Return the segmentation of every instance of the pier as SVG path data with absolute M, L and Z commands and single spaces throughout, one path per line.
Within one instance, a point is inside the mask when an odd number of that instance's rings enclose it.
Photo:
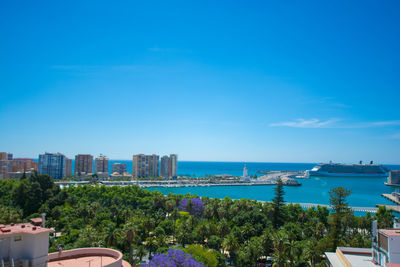
M 90 184 L 90 181 L 55 181 L 54 183 L 61 186 L 76 186 L 81 185 Z
M 330 210 L 332 210 L 332 206 L 330 205 L 325 204 L 307 203 L 297 203 L 289 202 L 285 204 L 291 204 L 295 205 L 297 204 L 301 206 L 302 208 L 306 209 L 313 208 L 311 207 L 317 208 L 318 206 L 327 208 Z M 378 209 L 377 207 L 349 207 L 352 211 L 359 212 L 365 212 L 376 213 Z M 267 202 L 271 202 L 269 201 L 257 201 L 263 203 Z
M 254 180 L 249 181 L 231 180 L 138 180 L 132 180 L 130 181 L 99 181 L 99 183 L 108 186 L 122 186 L 137 185 L 142 188 L 159 187 L 198 187 L 221 186 L 251 186 L 272 185 L 276 185 L 278 181 L 274 180 Z M 88 181 L 60 181 L 54 183 L 61 186 L 75 186 L 89 184 L 91 183 Z M 284 181 L 284 186 L 299 186 L 302 184 L 296 183 L 292 183 L 289 181 Z
M 260 179 L 276 179 L 295 178 L 307 178 L 304 171 L 259 171 L 258 173 L 262 174 L 263 175 L 258 178 Z
M 365 212 L 376 213 L 378 209 L 379 208 L 373 207 L 349 207 L 352 211 L 359 212 Z M 315 208 L 318 206 L 325 207 L 329 209 L 332 209 L 331 205 L 322 204 L 306 203 L 290 203 L 293 204 L 298 204 L 302 207 L 304 208 L 308 208 L 315 207 Z
M 397 204 L 397 205 L 384 205 L 378 204 L 376 205 L 377 207 L 382 206 L 386 207 L 386 209 L 394 211 L 400 213 L 400 206 L 397 206 L 400 205 L 400 193 L 394 192 L 391 194 L 382 194 L 383 197 Z
M 393 195 L 393 193 L 391 194 L 382 194 L 383 197 L 399 205 L 400 205 L 400 203 L 399 196 Z
M 378 207 L 383 206 L 388 210 L 392 210 L 392 211 L 400 213 L 400 206 L 395 205 L 391 205 L 377 204 L 376 206 Z

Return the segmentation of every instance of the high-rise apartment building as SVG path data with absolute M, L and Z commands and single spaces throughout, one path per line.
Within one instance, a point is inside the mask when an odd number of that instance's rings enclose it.
M 10 165 L 10 161 L 6 160 L 0 160 L 0 179 L 8 179 L 9 177 L 9 171 Z
M 9 153 L 5 152 L 0 152 L 0 179 L 8 179 L 9 177 L 9 173 L 12 169 L 12 165 L 10 160 L 8 160 L 8 157 Z
M 133 156 L 133 162 L 132 173 L 133 177 L 158 177 L 159 175 L 159 156 L 154 154 L 150 155 L 138 154 Z
M 106 156 L 102 155 L 96 157 L 95 162 L 95 173 L 101 173 L 108 174 L 108 170 L 109 160 Z
M 72 176 L 72 159 L 66 158 L 65 159 L 65 177 L 69 177 Z
M 46 174 L 50 176 L 54 179 L 60 179 L 64 177 L 65 175 L 65 157 L 63 154 L 59 153 L 47 153 L 39 155 L 39 159 L 38 170 L 39 174 Z
M 169 167 L 169 157 L 167 156 L 163 156 L 161 159 L 161 164 L 160 169 L 161 177 L 168 178 L 169 176 L 168 172 L 169 168 L 168 165 Z
M 115 164 L 112 164 L 111 168 L 111 172 L 113 173 L 117 173 L 122 175 L 127 172 L 127 164 L 117 163 L 113 163 Z
M 88 154 L 79 154 L 75 156 L 75 175 L 78 176 L 85 175 L 91 173 L 93 173 L 93 156 Z
M 6 152 L 0 152 L 0 160 L 8 160 L 8 153 Z
M 13 154 L 11 153 L 4 152 L 0 152 L 0 178 L 6 178 L 4 179 L 13 178 L 20 178 L 24 172 L 28 175 L 32 174 L 35 169 L 37 172 L 38 168 L 38 163 L 33 160 L 34 159 L 24 158 L 19 158 L 13 159 Z
M 20 172 L 22 173 L 30 171 L 38 170 L 38 162 L 35 162 L 34 159 L 26 158 L 15 158 L 11 161 L 12 163 L 12 172 Z
M 177 154 L 171 154 L 169 158 L 168 167 L 168 176 L 171 178 L 176 178 L 177 176 L 177 171 L 178 165 L 177 167 L 178 161 Z
M 4 152 L 0 152 L 0 160 L 12 160 L 13 158 L 13 154 L 11 153 Z

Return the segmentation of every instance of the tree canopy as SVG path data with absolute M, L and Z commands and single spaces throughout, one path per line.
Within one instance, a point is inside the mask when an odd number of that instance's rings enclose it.
M 134 264 L 138 264 L 145 259 L 154 259 L 152 266 L 156 266 L 157 258 L 168 257 L 170 249 L 184 251 L 185 255 L 190 254 L 193 260 L 206 266 L 252 266 L 266 261 L 267 257 L 272 257 L 276 266 L 313 266 L 323 261 L 323 251 L 334 251 L 334 245 L 370 247 L 371 222 L 377 217 L 382 226 L 389 225 L 391 212 L 382 210 L 375 215 L 368 214 L 363 217 L 356 217 L 349 211 L 347 203 L 348 191 L 344 189 L 331 189 L 333 212 L 324 207 L 302 209 L 299 205 L 285 204 L 283 187 L 278 184 L 273 201 L 263 203 L 247 199 L 233 200 L 227 197 L 223 199 L 173 194 L 164 195 L 157 191 L 142 190 L 137 186 L 111 186 L 89 185 L 61 188 L 54 184 L 51 178 L 45 175 L 34 174 L 31 177 L 19 180 L 0 180 L 0 224 L 24 221 L 43 212 L 47 212 L 47 227 L 54 227 L 58 236 L 50 238 L 50 251 L 56 251 L 61 244 L 66 249 L 95 246 L 115 248 L 121 251 L 125 259 Z

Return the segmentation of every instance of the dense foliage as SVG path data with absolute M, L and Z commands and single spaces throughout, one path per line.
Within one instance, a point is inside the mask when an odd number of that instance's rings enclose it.
M 37 175 L 19 180 L 0 180 L 0 224 L 25 220 L 42 212 L 47 212 L 47 227 L 54 227 L 58 235 L 51 239 L 50 250 L 55 251 L 60 245 L 67 249 L 82 247 L 101 246 L 115 248 L 124 253 L 124 258 L 134 264 L 153 257 L 153 264 L 157 259 L 175 255 L 177 249 L 193 256 L 193 260 L 208 266 L 224 266 L 228 263 L 237 266 L 253 266 L 257 263 L 265 261 L 267 257 L 272 257 L 276 266 L 314 266 L 323 260 L 322 256 L 324 251 L 334 251 L 336 246 L 370 247 L 371 222 L 376 217 L 369 214 L 363 217 L 355 217 L 347 207 L 345 199 L 348 194 L 345 189 L 339 188 L 331 190 L 331 201 L 339 201 L 330 215 L 328 208 L 321 207 L 304 210 L 298 205 L 283 205 L 283 186 L 277 187 L 275 201 L 263 203 L 248 199 L 232 200 L 227 197 L 223 199 L 199 198 L 195 196 L 170 194 L 166 196 L 157 191 L 143 190 L 136 186 L 112 187 L 88 185 L 61 189 L 53 183 L 49 176 Z M 383 209 L 377 216 L 381 224 L 389 224 L 392 214 Z

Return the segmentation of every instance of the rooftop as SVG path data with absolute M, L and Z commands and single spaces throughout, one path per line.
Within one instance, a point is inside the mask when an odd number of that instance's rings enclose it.
M 67 259 L 56 260 L 48 263 L 47 267 L 66 267 L 85 266 L 103 266 L 114 263 L 115 262 L 115 258 L 107 256 L 85 256 L 83 257 Z
M 23 234 L 21 233 L 28 234 L 38 234 L 48 232 L 52 232 L 53 230 L 52 229 L 44 228 L 37 226 L 35 226 L 29 223 L 23 223 L 15 224 L 13 223 L 9 225 L 0 225 L 0 237 L 12 235 L 17 234 Z
M 345 254 L 351 254 L 362 255 L 370 255 L 368 256 L 372 255 L 372 249 L 370 248 L 363 248 L 345 247 L 339 247 L 340 250 Z
M 354 266 L 373 267 L 377 267 L 372 261 L 371 253 L 371 249 L 360 248 L 342 247 L 338 247 L 336 252 L 324 252 L 331 266 L 336 267 Z
M 400 236 L 400 228 L 395 228 L 393 229 L 379 229 L 379 233 L 380 232 L 388 236 Z
M 49 258 L 48 267 L 67 267 L 92 266 L 115 267 L 130 267 L 130 264 L 122 260 L 122 253 L 118 251 L 112 249 L 104 248 L 79 248 L 81 249 L 76 249 L 51 253 L 49 254 Z
M 325 252 L 325 254 L 328 260 L 331 265 L 331 266 L 336 267 L 344 267 L 344 266 L 338 257 L 335 252 Z
M 30 220 L 32 224 L 37 225 L 41 225 L 43 221 L 42 218 L 31 218 Z

